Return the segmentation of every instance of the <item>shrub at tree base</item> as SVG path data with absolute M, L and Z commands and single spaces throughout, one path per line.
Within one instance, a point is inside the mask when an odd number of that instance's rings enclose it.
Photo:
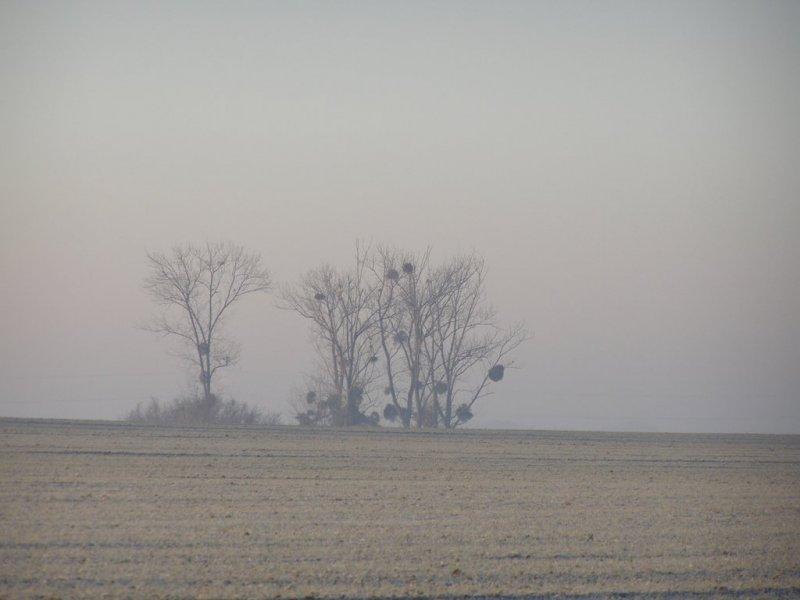
M 281 421 L 280 414 L 266 412 L 261 409 L 233 399 L 223 400 L 214 395 L 208 397 L 192 396 L 177 398 L 168 403 L 162 403 L 155 398 L 146 404 L 140 403 L 127 415 L 126 420 L 130 422 L 157 425 L 278 425 Z

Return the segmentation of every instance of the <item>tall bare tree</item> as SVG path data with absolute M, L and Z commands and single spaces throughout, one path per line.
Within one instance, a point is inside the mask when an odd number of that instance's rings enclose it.
M 184 245 L 175 247 L 168 253 L 154 252 L 148 253 L 149 273 L 143 285 L 155 302 L 164 309 L 145 328 L 163 335 L 177 338 L 182 341 L 185 349 L 182 356 L 199 370 L 199 376 L 205 399 L 212 396 L 212 381 L 218 370 L 235 364 L 239 357 L 239 348 L 235 341 L 223 336 L 223 325 L 230 308 L 246 295 L 268 291 L 272 285 L 269 271 L 263 267 L 260 255 L 233 243 L 206 243 L 202 245 Z
M 483 259 L 474 254 L 459 256 L 438 267 L 430 266 L 430 249 L 418 255 L 380 246 L 371 265 L 376 282 L 376 322 L 384 356 L 385 373 L 388 383 L 386 391 L 390 399 L 383 416 L 391 420 L 399 419 L 403 426 L 438 427 L 452 428 L 467 422 L 472 416 L 473 404 L 491 393 L 491 384 L 501 380 L 508 364 L 502 363 L 528 337 L 523 323 L 504 330 L 498 325 L 495 312 L 486 300 L 484 287 L 486 270 Z
M 431 277 L 431 285 L 436 287 L 437 292 L 429 294 L 433 302 L 431 334 L 426 339 L 426 356 L 433 383 L 433 407 L 439 423 L 446 428 L 452 428 L 471 420 L 473 406 L 480 398 L 491 394 L 490 384 L 502 380 L 506 368 L 512 364 L 503 362 L 529 337 L 525 325 L 520 323 L 506 329 L 498 325 L 495 311 L 485 298 L 485 285 L 486 269 L 484 259 L 474 254 L 455 258 L 438 269 Z
M 321 376 L 328 389 L 317 401 L 327 403 L 324 407 L 318 403 L 316 409 L 310 409 L 314 415 L 320 416 L 325 412 L 333 414 L 332 422 L 353 425 L 371 421 L 364 413 L 369 403 L 370 386 L 377 375 L 376 333 L 375 324 L 376 313 L 373 298 L 375 292 L 366 275 L 367 250 L 357 246 L 354 267 L 341 270 L 325 265 L 307 273 L 298 284 L 284 289 L 282 307 L 292 310 L 312 324 L 312 333 L 321 368 Z M 340 411 L 342 418 L 334 417 Z M 318 388 L 320 375 L 316 376 Z
M 436 425 L 430 421 L 432 416 L 426 409 L 431 388 L 431 371 L 425 365 L 425 343 L 431 332 L 435 288 L 431 286 L 428 271 L 430 250 L 415 254 L 388 247 L 378 247 L 371 265 L 377 289 L 375 296 L 376 316 L 375 323 L 379 334 L 388 384 L 385 390 L 392 403 L 384 409 L 384 416 L 391 419 L 399 418 L 404 427 L 409 427 L 413 419 L 418 427 Z

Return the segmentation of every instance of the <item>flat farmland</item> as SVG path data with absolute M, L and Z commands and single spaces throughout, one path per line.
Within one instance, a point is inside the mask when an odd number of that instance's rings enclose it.
M 373 597 L 391 598 L 470 596 L 507 597 L 800 597 L 800 436 L 762 436 L 471 431 L 453 433 L 374 430 L 156 428 L 106 422 L 78 422 L 0 419 L 0 597 L 175 597 L 242 598 Z

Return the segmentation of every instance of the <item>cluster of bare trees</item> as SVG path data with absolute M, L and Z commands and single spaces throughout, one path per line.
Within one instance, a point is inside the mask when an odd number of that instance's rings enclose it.
M 301 424 L 349 425 L 380 422 L 380 405 L 384 419 L 408 426 L 453 428 L 472 419 L 475 402 L 492 393 L 491 386 L 502 379 L 512 353 L 528 336 L 523 323 L 505 329 L 498 325 L 496 315 L 485 296 L 486 267 L 483 259 L 474 254 L 459 256 L 437 266 L 431 263 L 430 251 L 412 253 L 389 247 L 356 248 L 354 264 L 342 270 L 326 265 L 310 271 L 295 285 L 284 289 L 282 305 L 310 321 L 319 368 L 307 378 L 301 397 L 297 399 L 297 417 Z
M 296 401 L 298 422 L 309 425 L 341 425 L 378 424 L 381 418 L 404 426 L 454 428 L 472 419 L 475 402 L 492 393 L 492 385 L 502 380 L 512 354 L 528 336 L 524 324 L 502 328 L 485 296 L 486 267 L 482 258 L 474 254 L 458 256 L 440 264 L 432 264 L 430 252 L 414 253 L 383 246 L 365 248 L 357 245 L 353 264 L 344 269 L 325 265 L 310 271 L 296 284 L 283 289 L 281 304 L 310 322 L 318 366 L 306 379 Z M 176 246 L 170 253 L 148 253 L 150 272 L 144 287 L 164 310 L 147 326 L 149 330 L 181 340 L 182 357 L 197 369 L 203 392 L 197 406 L 219 406 L 211 388 L 216 372 L 237 362 L 240 352 L 235 342 L 224 335 L 223 326 L 230 307 L 247 295 L 271 290 L 271 278 L 259 255 L 232 243 L 214 244 Z

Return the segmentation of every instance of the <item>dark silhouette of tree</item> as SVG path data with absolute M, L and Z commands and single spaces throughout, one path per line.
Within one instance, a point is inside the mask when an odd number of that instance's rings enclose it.
M 473 415 L 472 408 L 478 400 L 492 393 L 491 385 L 502 380 L 507 366 L 514 364 L 508 358 L 529 336 L 523 322 L 506 329 L 499 325 L 496 312 L 485 298 L 486 261 L 475 254 L 456 257 L 432 273 L 431 280 L 439 291 L 430 295 L 433 300 L 431 333 L 427 340 L 427 362 L 431 373 L 430 380 L 434 381 L 432 405 L 438 420 L 445 428 L 453 428 L 468 421 Z
M 246 295 L 269 291 L 271 286 L 270 273 L 261 265 L 261 256 L 233 243 L 207 243 L 199 246 L 191 245 L 175 246 L 170 253 L 148 252 L 149 271 L 144 286 L 154 301 L 163 309 L 145 329 L 179 339 L 183 344 L 182 357 L 198 369 L 204 398 L 209 399 L 212 395 L 212 381 L 218 370 L 235 364 L 239 357 L 239 347 L 235 342 L 223 335 L 225 317 L 231 307 Z
M 341 270 L 325 265 L 307 273 L 298 284 L 284 289 L 282 307 L 293 311 L 311 323 L 320 370 L 316 378 L 318 401 L 304 411 L 308 420 L 326 420 L 333 424 L 356 425 L 371 421 L 364 413 L 369 403 L 369 388 L 378 373 L 377 366 L 374 290 L 367 278 L 366 265 L 367 252 L 358 246 L 353 268 Z

